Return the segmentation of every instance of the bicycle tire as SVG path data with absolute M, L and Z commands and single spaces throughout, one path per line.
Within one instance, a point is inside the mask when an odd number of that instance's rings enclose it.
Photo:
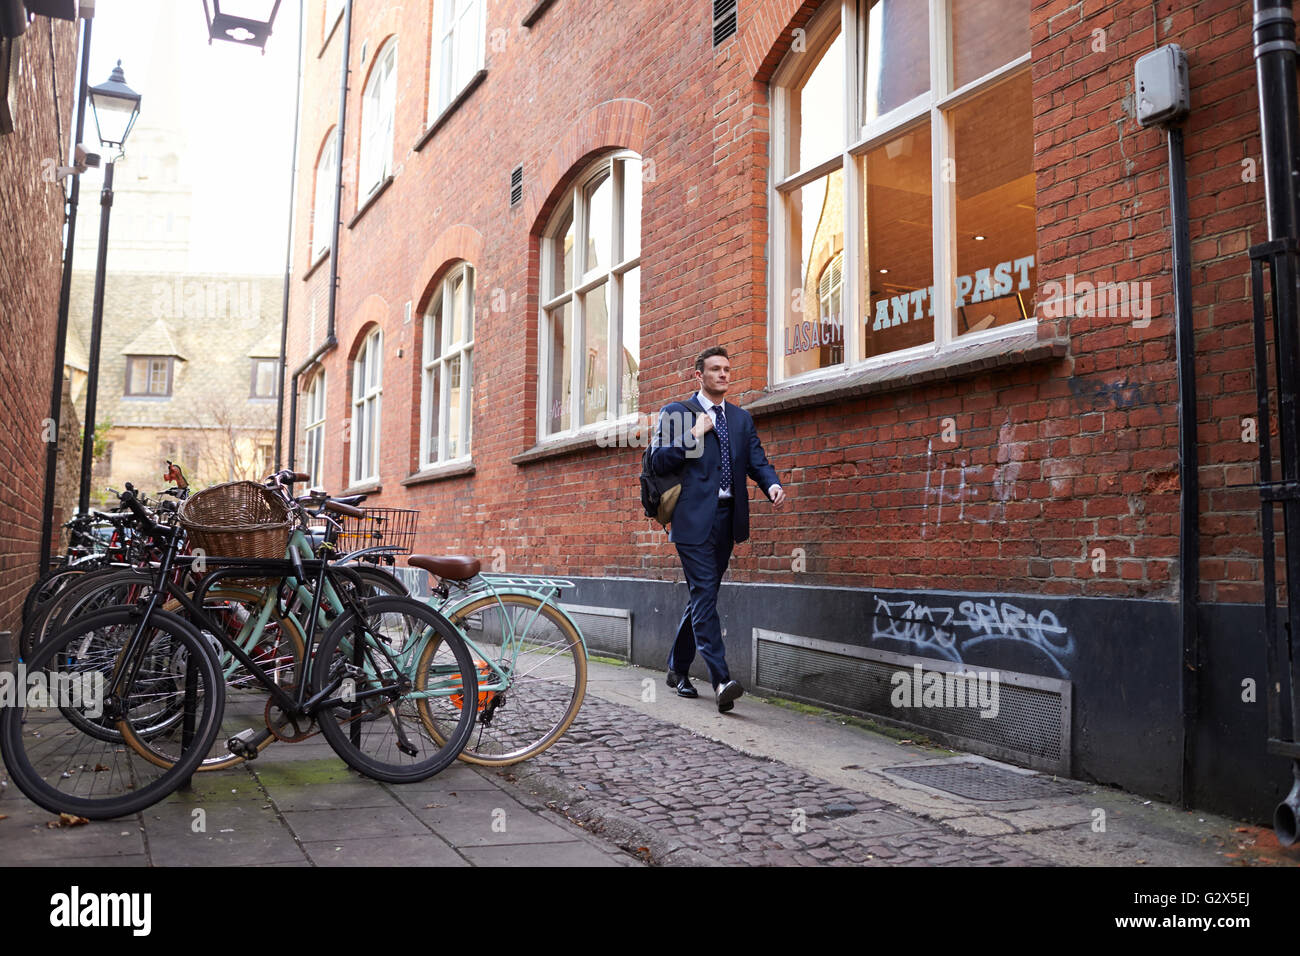
M 102 697 L 122 661 L 121 650 L 143 618 L 142 609 L 122 606 L 84 617 L 40 646 L 27 667 L 30 686 L 33 675 L 42 674 L 47 687 L 81 685 L 80 698 L 70 695 L 61 701 L 33 700 L 24 692 L 14 706 L 0 709 L 0 749 L 11 779 L 28 798 L 49 811 L 75 814 L 91 819 L 110 819 L 139 811 L 167 797 L 190 777 L 218 730 L 224 706 L 224 685 L 204 642 L 185 620 L 158 609 L 150 616 L 138 658 L 141 668 L 123 696 L 121 708 L 115 719 L 119 728 L 143 725 L 179 706 L 183 718 L 152 734 L 184 734 L 188 723 L 191 742 L 171 768 L 158 768 L 121 743 L 90 736 L 69 725 L 69 712 L 79 712 L 83 721 L 99 719 L 86 715 L 109 703 Z M 185 683 L 193 674 L 193 720 L 185 720 Z M 184 651 L 184 669 L 173 666 Z
M 77 582 L 88 573 L 102 569 L 109 564 L 108 558 L 100 560 L 58 567 L 46 572 L 29 590 L 25 598 L 22 613 L 22 633 L 26 632 L 36 614 L 65 588 Z
M 486 766 L 507 766 L 544 752 L 570 728 L 584 700 L 587 677 L 587 654 L 579 631 L 570 618 L 554 605 L 531 594 L 501 592 L 480 597 L 450 610 L 448 617 L 460 629 L 476 623 L 469 635 L 477 648 L 487 654 L 506 672 L 510 683 L 504 691 L 479 691 L 476 726 L 459 758 L 465 762 Z M 501 636 L 523 625 L 530 629 L 521 639 L 525 647 L 512 667 L 510 646 Z M 500 678 L 476 659 L 480 684 L 487 684 Z M 430 733 L 441 732 L 431 715 L 426 715 Z M 422 666 L 417 664 L 417 681 Z
M 255 676 L 199 624 L 186 617 L 187 621 L 196 628 L 215 655 L 226 686 L 226 702 L 222 723 L 209 751 L 196 768 L 196 773 L 230 769 L 248 759 L 231 751 L 227 742 L 235 735 L 249 728 L 267 732 L 254 738 L 254 749 L 259 754 L 277 739 L 270 731 L 265 715 L 267 691 Z M 303 671 L 306 659 L 305 643 L 298 625 L 292 618 L 280 615 L 276 607 L 248 654 L 264 670 L 270 670 L 278 685 L 287 689 L 293 688 Z M 125 743 L 150 762 L 164 768 L 172 765 L 178 757 L 174 747 L 157 744 L 158 739 L 133 733 L 129 729 L 122 735 Z M 262 590 L 244 588 L 218 588 L 205 596 L 205 611 L 210 603 L 228 609 L 233 603 L 260 605 L 267 596 Z M 225 624 L 227 637 L 233 640 L 240 634 L 245 621 L 239 615 L 208 610 L 208 615 L 220 626 Z M 167 611 L 173 611 L 181 605 L 174 601 L 165 606 Z
M 426 666 L 425 675 L 477 689 L 472 655 L 454 626 L 430 606 L 409 598 L 375 597 L 364 603 L 364 622 L 350 609 L 333 622 L 320 641 L 312 662 L 312 691 L 313 697 L 346 676 L 353 681 L 350 696 L 345 685 L 333 693 L 343 701 L 314 714 L 325 738 L 348 765 L 371 778 L 394 783 L 414 782 L 428 778 L 452 763 L 469 737 L 475 717 L 470 708 L 445 716 L 443 737 L 431 737 L 410 693 L 424 693 L 435 690 L 410 679 L 429 642 L 442 649 L 433 668 Z M 427 708 L 434 713 L 452 709 L 445 695 Z M 401 751 L 396 726 L 400 726 L 407 745 L 417 750 L 415 755 Z M 371 674 L 356 673 L 359 658 L 370 666 Z M 389 693 L 370 696 L 369 692 L 391 687 Z
M 72 584 L 51 601 L 37 616 L 29 632 L 25 635 L 26 645 L 22 648 L 25 660 L 50 636 L 70 624 L 81 616 L 114 606 L 119 606 L 130 602 L 133 595 L 147 594 L 151 592 L 154 581 L 153 571 L 144 570 L 105 569 L 99 572 L 88 572 L 84 580 Z

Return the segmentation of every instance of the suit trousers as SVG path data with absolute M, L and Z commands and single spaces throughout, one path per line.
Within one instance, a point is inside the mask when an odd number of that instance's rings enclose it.
M 734 498 L 719 500 L 709 536 L 704 543 L 691 545 L 680 543 L 676 545 L 688 585 L 690 598 L 682 617 L 668 660 L 668 669 L 684 676 L 688 673 L 697 649 L 705 661 L 713 686 L 730 680 L 717 607 L 717 599 L 721 580 L 727 569 L 733 548 L 733 522 Z

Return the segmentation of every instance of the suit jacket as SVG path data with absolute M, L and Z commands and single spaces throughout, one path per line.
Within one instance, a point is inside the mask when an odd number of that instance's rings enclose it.
M 682 488 L 670 525 L 670 540 L 676 543 L 701 544 L 707 540 L 717 510 L 722 448 L 716 428 L 705 435 L 701 443 L 689 433 L 699 415 L 708 413 L 698 402 L 698 394 L 684 401 L 671 403 L 661 411 L 651 453 L 650 467 L 656 474 L 664 475 L 681 472 Z M 734 404 L 724 403 L 732 463 L 733 525 L 734 542 L 744 542 L 749 536 L 749 506 L 746 476 L 755 480 L 766 497 L 768 488 L 779 483 L 776 472 L 766 458 L 750 415 Z

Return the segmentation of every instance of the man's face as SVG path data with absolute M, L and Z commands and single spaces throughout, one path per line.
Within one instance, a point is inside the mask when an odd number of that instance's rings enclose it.
M 707 393 L 718 395 L 725 394 L 728 388 L 731 369 L 729 361 L 726 357 L 714 355 L 705 359 L 703 372 L 696 371 L 696 376 L 703 390 Z

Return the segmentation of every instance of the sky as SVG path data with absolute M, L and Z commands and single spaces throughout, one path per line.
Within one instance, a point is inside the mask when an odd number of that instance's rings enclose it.
M 202 0 L 96 0 L 91 44 L 90 85 L 104 83 L 120 58 L 128 85 L 142 96 L 138 125 L 147 122 L 152 96 L 175 95 L 191 107 L 185 110 L 189 149 L 183 158 L 187 178 L 193 183 L 190 270 L 203 272 L 282 273 L 285 263 L 298 62 L 298 0 L 283 0 L 264 55 L 255 47 L 219 41 L 209 44 Z M 151 75 L 163 71 L 155 55 L 166 42 L 174 45 L 171 75 Z M 173 6 L 175 35 L 162 36 L 159 19 L 164 3 Z M 98 190 L 103 179 L 99 169 L 83 175 L 82 190 Z M 84 142 L 97 143 L 88 106 Z M 251 0 L 238 0 L 246 8 Z

